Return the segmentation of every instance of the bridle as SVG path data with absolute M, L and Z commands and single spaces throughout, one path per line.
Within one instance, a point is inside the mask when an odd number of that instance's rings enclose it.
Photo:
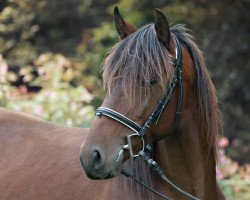
M 165 93 L 162 98 L 161 98 L 143 126 L 142 127 L 132 120 L 123 115 L 118 112 L 106 107 L 99 107 L 96 111 L 96 116 L 100 117 L 103 115 L 121 123 L 129 128 L 135 132 L 134 134 L 127 135 L 127 144 L 123 146 L 123 150 L 129 150 L 130 157 L 133 158 L 140 156 L 153 170 L 159 176 L 178 191 L 184 195 L 190 198 L 195 200 L 199 200 L 199 199 L 184 191 L 173 183 L 166 177 L 161 169 L 157 163 L 151 158 L 147 155 L 152 151 L 152 145 L 147 143 L 146 134 L 152 123 L 156 120 L 156 125 L 158 124 L 164 111 L 172 96 L 175 89 L 178 87 L 178 101 L 175 119 L 171 131 L 172 133 L 175 129 L 179 120 L 181 113 L 183 97 L 182 67 L 182 52 L 181 47 L 177 38 L 173 33 L 172 35 L 175 41 L 175 57 L 173 60 L 173 64 L 175 67 L 175 71 L 173 76 L 170 81 Z M 165 199 L 171 199 L 149 187 L 136 178 L 130 173 L 123 169 L 122 168 L 121 174 L 131 178 L 154 193 L 160 196 Z M 133 137 L 137 137 L 141 138 L 142 144 L 142 148 L 138 154 L 134 154 L 132 143 L 131 141 Z

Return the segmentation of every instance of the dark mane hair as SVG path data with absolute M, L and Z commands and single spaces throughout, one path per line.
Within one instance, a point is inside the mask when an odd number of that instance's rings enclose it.
M 197 126 L 197 131 L 202 133 L 208 143 L 209 149 L 209 153 L 213 153 L 217 160 L 216 139 L 218 134 L 221 127 L 221 123 L 220 112 L 218 105 L 215 88 L 210 78 L 208 70 L 207 70 L 204 58 L 203 53 L 195 43 L 192 36 L 188 32 L 190 31 L 183 26 L 185 25 L 176 25 L 171 28 L 171 32 L 176 35 L 178 39 L 187 49 L 193 61 L 196 74 L 195 79 L 194 89 L 194 93 L 197 97 L 198 107 L 198 112 L 195 116 L 195 121 Z

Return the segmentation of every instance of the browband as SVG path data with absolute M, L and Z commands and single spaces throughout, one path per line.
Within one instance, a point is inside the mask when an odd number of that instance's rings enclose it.
M 113 119 L 120 122 L 121 123 L 134 131 L 134 132 L 139 133 L 139 132 L 142 128 L 142 127 L 130 119 L 123 115 L 109 108 L 103 107 L 99 107 L 96 111 L 96 116 L 101 116 L 103 115 Z

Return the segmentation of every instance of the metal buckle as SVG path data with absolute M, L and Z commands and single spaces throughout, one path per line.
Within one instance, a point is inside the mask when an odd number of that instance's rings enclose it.
M 128 144 L 123 146 L 124 151 L 125 150 L 129 150 L 129 153 L 131 158 L 135 158 L 139 156 L 139 152 L 141 151 L 145 151 L 144 150 L 145 143 L 143 137 L 139 136 L 141 135 L 137 133 L 133 133 L 135 134 L 127 135 L 127 142 Z M 138 151 L 138 154 L 134 154 L 133 147 L 132 148 L 131 138 L 134 137 L 136 137 L 134 136 L 140 137 L 142 142 L 142 150 Z

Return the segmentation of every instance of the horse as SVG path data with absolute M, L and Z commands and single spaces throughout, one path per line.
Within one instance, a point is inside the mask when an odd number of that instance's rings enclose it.
M 184 25 L 175 25 L 170 28 L 167 18 L 161 10 L 157 9 L 155 22 L 144 26 L 139 29 L 123 19 L 117 7 L 114 11 L 115 26 L 121 39 L 109 52 L 103 63 L 103 80 L 107 94 L 100 108 L 96 109 L 96 116 L 93 120 L 89 131 L 81 146 L 80 159 L 82 166 L 88 178 L 95 180 L 113 181 L 103 184 L 103 189 L 92 188 L 100 199 L 179 199 L 193 199 L 220 200 L 225 198 L 216 180 L 216 165 L 217 159 L 216 138 L 221 128 L 220 112 L 216 96 L 216 91 L 206 67 L 203 54 Z
M 103 77 L 108 92 L 102 106 L 118 111 L 129 121 L 123 124 L 114 121 L 99 109 L 90 129 L 74 128 L 54 124 L 23 114 L 0 108 L 0 200 L 7 200 L 63 200 L 70 199 L 74 200 L 141 199 L 162 199 L 133 180 L 119 174 L 122 167 L 129 171 L 151 188 L 173 199 L 182 199 L 186 198 L 163 180 L 139 157 L 134 157 L 134 153 L 144 153 L 140 149 L 147 143 L 153 142 L 152 158 L 157 161 L 165 174 L 174 183 L 187 192 L 198 198 L 205 199 L 225 199 L 216 181 L 215 173 L 216 157 L 216 145 L 215 141 L 219 125 L 219 112 L 214 88 L 208 74 L 201 52 L 183 26 L 178 25 L 169 29 L 166 17 L 161 11 L 157 10 L 155 24 L 146 25 L 139 30 L 134 26 L 123 19 L 116 7 L 114 14 L 116 28 L 122 40 L 114 47 L 106 59 Z M 146 137 L 142 138 L 126 127 L 128 122 L 135 126 L 142 126 L 165 90 L 174 71 L 174 62 L 172 58 L 175 53 L 175 35 L 181 44 L 182 56 L 183 90 L 183 100 L 179 104 L 179 88 L 173 92 L 171 99 L 162 114 L 158 124 L 152 124 L 147 131 Z M 123 116 L 117 113 L 109 116 Z M 172 131 L 172 123 L 177 124 Z M 80 156 L 79 162 L 79 149 L 81 145 Z M 135 159 L 128 159 L 129 155 Z M 126 147 L 128 142 L 131 147 Z M 127 137 L 132 133 L 133 137 Z

